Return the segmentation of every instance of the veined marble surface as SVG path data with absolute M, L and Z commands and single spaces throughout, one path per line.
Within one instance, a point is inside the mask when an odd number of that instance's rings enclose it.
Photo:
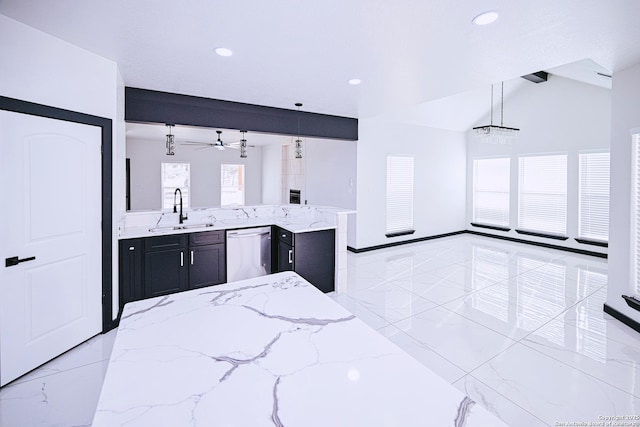
M 328 229 L 335 229 L 338 225 L 337 215 L 355 213 L 355 211 L 338 208 L 302 205 L 265 205 L 259 206 L 204 208 L 189 209 L 186 213 L 189 218 L 182 224 L 178 224 L 178 213 L 156 211 L 138 212 L 127 212 L 121 220 L 119 227 L 119 239 L 146 237 L 169 234 L 174 234 L 204 231 L 275 225 L 294 233 L 298 233 Z
M 169 425 L 174 426 L 351 426 L 505 426 L 499 420 L 293 272 L 286 272 L 127 304 L 123 313 L 94 420 L 93 427 Z

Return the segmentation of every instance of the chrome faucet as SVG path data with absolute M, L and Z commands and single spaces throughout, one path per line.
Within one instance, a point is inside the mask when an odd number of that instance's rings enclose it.
M 173 212 L 177 214 L 176 203 L 176 195 L 179 191 L 180 195 L 179 204 L 180 204 L 179 219 L 179 224 L 183 224 L 183 221 L 188 219 L 188 218 L 185 214 L 183 217 L 183 204 L 182 193 L 179 187 L 174 192 L 174 201 Z

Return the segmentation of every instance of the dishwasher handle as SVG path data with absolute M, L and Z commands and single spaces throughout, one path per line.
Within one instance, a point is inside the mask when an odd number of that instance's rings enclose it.
M 237 233 L 228 233 L 227 238 L 236 238 L 253 237 L 265 235 L 269 235 L 271 233 L 268 231 L 264 232 L 254 233 L 243 234 Z

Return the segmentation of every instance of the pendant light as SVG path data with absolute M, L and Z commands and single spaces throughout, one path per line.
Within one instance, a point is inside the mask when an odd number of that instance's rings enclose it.
M 302 142 L 300 138 L 300 108 L 301 108 L 303 104 L 301 103 L 296 103 L 295 105 L 298 109 L 298 136 L 296 140 L 295 141 L 295 158 L 300 159 L 302 158 Z
M 174 148 L 175 148 L 174 139 L 174 135 L 172 135 L 171 130 L 174 125 L 172 124 L 166 124 L 166 125 L 168 129 L 168 133 L 166 136 L 166 155 L 171 156 L 175 155 Z
M 481 126 L 473 128 L 480 142 L 492 144 L 508 145 L 515 141 L 517 134 L 520 129 L 508 127 L 505 127 L 503 121 L 504 116 L 503 112 L 504 100 L 504 82 L 501 82 L 501 117 L 500 126 L 494 125 L 493 122 L 493 85 L 491 85 L 491 92 L 490 125 Z
M 246 152 L 247 146 L 247 142 L 245 137 L 245 133 L 248 131 L 244 130 L 239 131 L 242 133 L 242 138 L 240 142 L 240 157 L 243 158 L 247 158 L 247 150 Z

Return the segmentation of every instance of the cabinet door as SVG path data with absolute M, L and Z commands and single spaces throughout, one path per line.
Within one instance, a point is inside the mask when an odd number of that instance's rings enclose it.
M 184 248 L 176 249 L 152 251 L 146 251 L 144 259 L 144 267 L 145 271 L 144 282 L 144 297 L 148 298 L 180 291 L 187 290 L 188 286 L 187 277 L 187 268 L 188 262 L 186 250 Z
M 324 230 L 304 233 L 299 233 L 295 235 L 295 255 L 294 270 L 304 278 L 325 293 L 330 292 L 335 290 L 335 230 Z
M 225 244 L 214 244 L 212 245 L 194 246 L 190 247 L 189 254 L 189 287 L 190 289 L 224 283 L 226 279 Z
M 143 258 L 142 239 L 128 239 L 119 241 L 119 304 L 120 310 L 129 302 L 138 300 L 143 298 L 143 293 L 142 272 L 143 268 L 142 263 Z
M 282 241 L 278 241 L 278 272 L 287 271 L 292 271 L 294 268 L 293 257 L 294 259 L 294 253 L 293 246 Z

